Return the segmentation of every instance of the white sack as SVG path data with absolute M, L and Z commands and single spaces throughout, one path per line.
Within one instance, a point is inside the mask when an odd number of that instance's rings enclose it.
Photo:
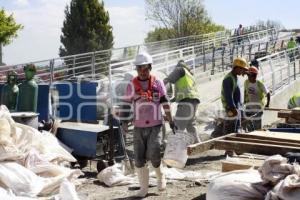
M 50 162 L 56 161 L 59 162 L 65 161 L 72 162 L 76 162 L 76 159 L 67 151 L 60 145 L 56 137 L 51 134 L 52 133 L 46 132 L 40 133 L 39 131 L 31 127 L 22 124 L 16 123 L 16 139 L 15 143 L 20 150 L 21 148 L 24 153 L 28 152 L 33 148 L 34 148 L 41 154 L 43 158 Z
M 134 183 L 134 179 L 131 177 L 125 176 L 122 171 L 123 170 L 120 170 L 116 164 L 115 165 L 108 167 L 101 171 L 97 176 L 98 179 L 106 185 L 110 187 L 120 185 L 126 185 Z
M 293 165 L 287 163 L 287 159 L 279 155 L 273 155 L 275 156 L 268 157 L 260 168 L 258 169 L 264 182 L 267 183 L 271 182 L 274 185 L 276 185 L 279 181 L 283 179 L 288 175 L 292 174 L 294 172 L 294 168 Z
M 241 171 L 236 171 L 225 173 L 215 178 L 208 186 L 206 196 L 206 200 L 264 200 L 264 195 L 268 192 L 268 188 L 264 187 L 262 184 L 262 180 L 258 171 L 254 170 L 239 170 Z
M 76 192 L 74 184 L 73 184 L 66 179 L 64 179 L 60 186 L 59 192 L 59 196 L 58 200 L 79 200 L 79 198 Z
M 29 170 L 18 164 L 9 162 L 5 163 L 3 162 L 4 163 L 0 163 L 0 182 L 6 186 L 6 187 L 11 189 L 16 196 L 21 196 L 34 197 L 41 192 L 45 183 L 44 183 L 43 179 L 39 177 L 35 174 Z
M 295 174 L 287 176 L 284 180 L 281 180 L 274 188 L 271 192 L 269 192 L 265 200 L 278 200 L 282 199 L 287 200 L 299 200 L 300 198 L 300 177 L 297 175 Z
M 38 195 L 49 195 L 58 192 L 59 187 L 62 182 L 65 178 L 71 179 L 76 178 L 83 173 L 78 170 L 65 169 L 66 171 L 57 176 L 48 178 L 44 178 L 37 175 L 33 172 L 26 168 L 16 163 L 6 162 L 8 163 L 0 163 L 0 182 L 8 188 L 9 188 L 18 196 L 36 197 Z M 52 165 L 52 168 L 63 168 L 58 166 Z M 44 167 L 45 171 L 49 172 L 49 165 L 48 168 Z

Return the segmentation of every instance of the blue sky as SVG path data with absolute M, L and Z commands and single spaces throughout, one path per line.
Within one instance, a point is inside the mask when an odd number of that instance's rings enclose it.
M 14 40 L 12 44 L 4 47 L 3 61 L 8 64 L 15 64 L 53 58 L 58 56 L 58 49 L 60 45 L 60 40 L 61 28 L 64 18 L 64 8 L 71 0 L 0 0 L 0 6 L 9 12 L 14 14 L 17 22 L 24 25 L 24 29 L 19 33 L 19 37 Z M 300 28 L 300 12 L 298 11 L 300 6 L 300 1 L 291 0 L 205 0 L 204 4 L 209 15 L 215 22 L 224 25 L 228 28 L 235 28 L 239 23 L 245 26 L 255 24 L 257 20 L 265 20 L 269 19 L 279 21 L 287 28 Z M 104 0 L 106 9 L 109 11 L 115 39 L 115 47 L 119 47 L 127 45 L 132 45 L 142 43 L 144 38 L 149 30 L 153 29 L 153 23 L 145 20 L 145 11 L 144 0 Z

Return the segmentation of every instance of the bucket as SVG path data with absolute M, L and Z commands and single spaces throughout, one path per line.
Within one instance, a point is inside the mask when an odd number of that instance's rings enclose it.
M 172 167 L 179 168 L 183 168 L 185 165 L 188 157 L 187 152 L 187 146 L 191 144 L 193 141 L 193 137 L 191 137 L 188 133 L 182 132 L 176 132 L 176 134 L 172 134 L 168 135 L 168 142 L 165 151 L 163 161 L 164 159 L 164 163 Z
M 15 122 L 30 126 L 36 129 L 38 129 L 38 115 L 39 115 L 38 113 L 30 112 L 12 112 L 11 115 Z

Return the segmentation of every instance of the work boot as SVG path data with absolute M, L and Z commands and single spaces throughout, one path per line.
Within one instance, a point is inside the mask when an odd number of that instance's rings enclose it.
M 164 173 L 162 164 L 159 164 L 161 165 L 157 168 L 154 168 L 156 174 L 157 180 L 157 187 L 159 191 L 164 191 L 166 188 L 166 180 L 165 175 Z
M 146 196 L 148 192 L 149 180 L 149 171 L 148 167 L 145 167 L 145 166 L 141 168 L 136 168 L 137 173 L 140 186 L 140 189 L 135 196 L 136 197 L 140 197 L 142 198 Z

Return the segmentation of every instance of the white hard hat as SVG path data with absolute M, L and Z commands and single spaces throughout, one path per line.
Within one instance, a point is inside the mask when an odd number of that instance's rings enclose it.
M 141 65 L 152 64 L 153 60 L 152 62 L 152 58 L 148 53 L 144 52 L 141 52 L 143 53 L 139 53 L 136 57 L 134 63 L 134 65 L 138 66 Z

